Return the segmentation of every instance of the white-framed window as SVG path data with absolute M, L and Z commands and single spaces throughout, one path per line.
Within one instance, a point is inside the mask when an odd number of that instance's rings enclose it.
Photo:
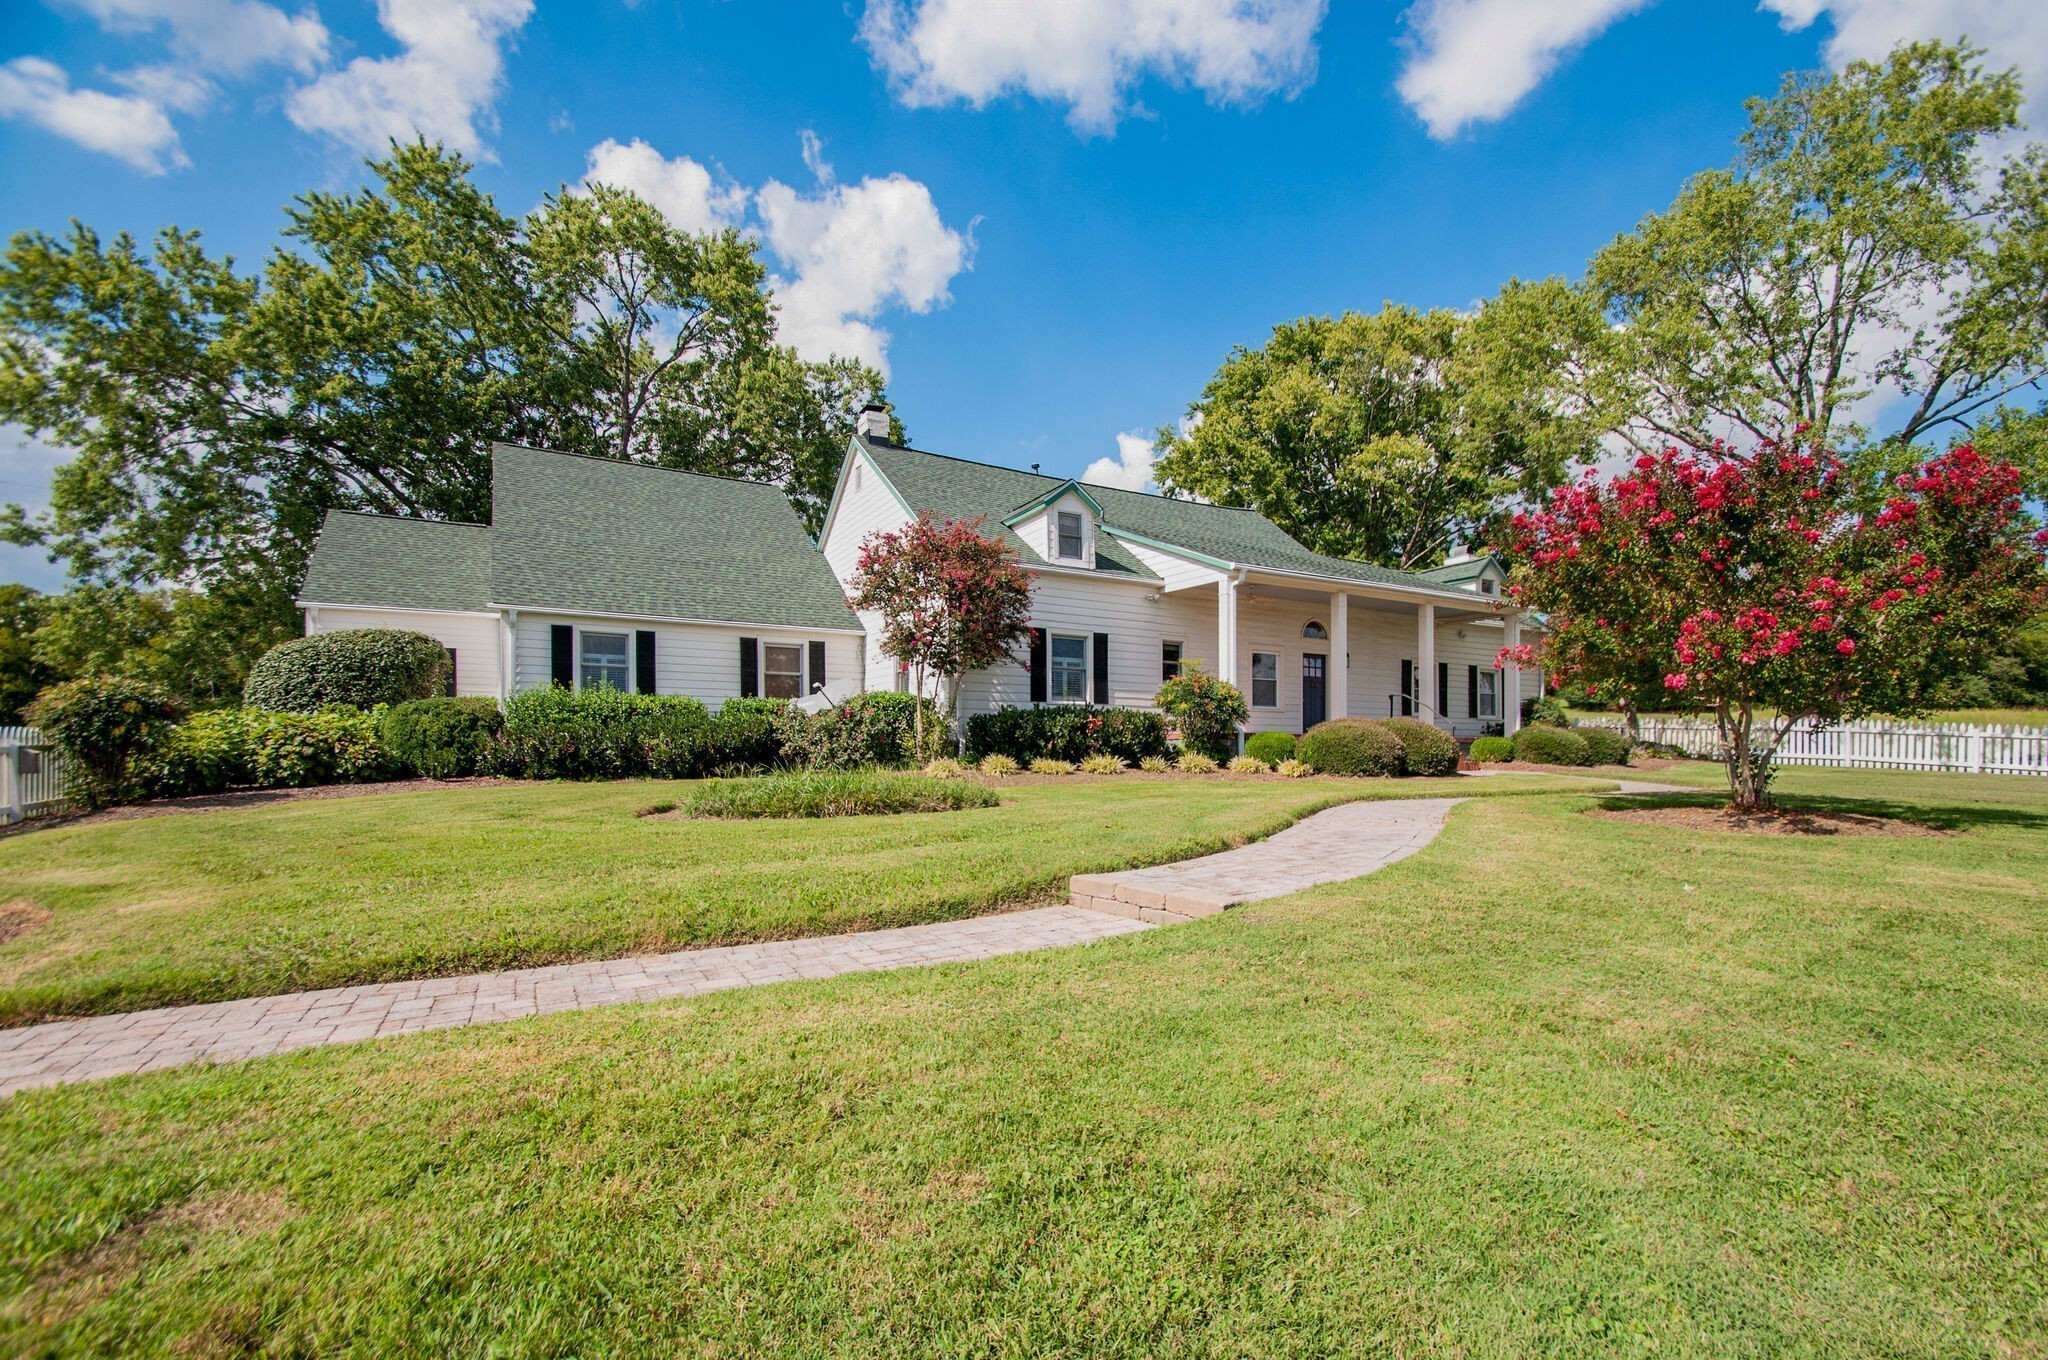
M 1329 636 L 1327 628 L 1320 621 L 1312 620 L 1304 625 L 1302 632 L 1302 636 L 1307 639 L 1326 640 Z
M 762 695 L 772 699 L 796 699 L 804 697 L 803 681 L 804 647 L 800 644 L 765 643 L 762 648 Z
M 1183 653 L 1183 643 L 1176 641 L 1167 641 L 1162 643 L 1161 656 L 1161 669 L 1162 681 L 1171 680 L 1178 677 L 1181 673 Z
M 1499 718 L 1499 698 L 1500 672 L 1492 669 L 1482 669 L 1477 672 L 1478 689 L 1476 699 L 1479 718 Z
M 1252 707 L 1269 708 L 1278 707 L 1278 653 L 1254 651 L 1251 655 L 1251 703 Z
M 592 631 L 579 631 L 579 688 L 595 688 L 607 685 L 622 692 L 630 691 L 630 634 Z
M 1481 593 L 1488 596 L 1495 596 L 1498 592 L 1498 583 L 1491 578 L 1484 578 L 1480 581 L 1479 588 Z
M 1059 511 L 1056 515 L 1056 555 L 1062 560 L 1082 560 L 1084 556 L 1082 516 L 1078 511 Z
M 1053 635 L 1048 640 L 1049 655 L 1048 700 L 1056 704 L 1084 704 L 1088 697 L 1088 643 L 1086 637 Z

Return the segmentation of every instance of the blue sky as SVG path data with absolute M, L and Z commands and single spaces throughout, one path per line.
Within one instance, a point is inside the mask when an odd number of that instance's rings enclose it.
M 212 248 L 253 262 L 269 249 L 293 194 L 356 183 L 363 151 L 389 132 L 426 131 L 476 155 L 479 180 L 513 211 L 594 174 L 641 190 L 686 226 L 734 223 L 758 234 L 783 296 L 785 337 L 812 353 L 848 349 L 887 366 L 892 398 L 921 447 L 1067 473 L 1126 454 L 1096 476 L 1143 481 L 1136 438 L 1179 416 L 1233 345 L 1257 345 L 1279 320 L 1384 303 L 1467 306 L 1513 275 L 1576 274 L 1597 246 L 1669 201 L 1686 175 L 1729 159 L 1747 96 L 1771 92 L 1783 72 L 1880 54 L 1902 37 L 1969 33 L 2048 89 L 2048 21 L 2003 0 L 1769 0 L 1760 8 L 1692 0 L 1441 0 L 1325 7 L 1321 0 L 847 0 L 381 0 L 281 0 L 15 0 L 0 33 L 0 228 L 61 231 L 74 216 L 104 231 L 201 228 Z M 0 498 L 38 504 L 55 454 L 0 430 Z M 3 549 L 0 576 L 60 586 L 38 553 Z

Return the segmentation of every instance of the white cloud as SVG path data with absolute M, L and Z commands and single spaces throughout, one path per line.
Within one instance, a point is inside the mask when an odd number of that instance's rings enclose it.
M 378 0 L 379 22 L 403 49 L 397 55 L 378 58 L 360 57 L 294 93 L 286 106 L 290 118 L 304 130 L 325 134 L 348 146 L 370 152 L 381 150 L 389 140 L 423 137 L 473 156 L 488 156 L 478 124 L 489 121 L 488 107 L 500 91 L 503 75 L 503 46 L 531 17 L 533 0 Z
M 1153 476 L 1155 457 L 1152 439 L 1140 430 L 1117 434 L 1118 454 L 1114 457 L 1098 458 L 1087 466 L 1079 479 L 1084 482 L 1134 491 L 1157 491 L 1157 486 Z
M 19 57 L 0 67 L 0 116 L 25 119 L 90 150 L 114 156 L 152 176 L 189 164 L 177 133 L 161 104 L 139 94 L 117 95 L 95 90 L 71 88 L 66 71 L 40 58 Z
M 326 61 L 330 33 L 311 8 L 291 16 L 279 8 L 252 0 L 71 0 L 110 33 L 165 33 L 175 54 L 208 71 L 237 76 L 263 64 L 281 64 L 308 74 Z
M 1148 75 L 1197 88 L 1216 101 L 1246 103 L 1274 93 L 1291 94 L 1315 79 L 1316 41 L 1327 0 L 1036 0 L 1028 5 L 984 0 L 869 0 L 858 33 L 906 103 L 931 107 L 962 100 L 977 107 L 1010 92 L 1068 104 L 1070 123 L 1084 132 L 1109 132 L 1126 109 L 1127 90 Z
M 755 199 L 768 245 L 792 276 L 772 280 L 780 307 L 779 338 L 813 361 L 836 355 L 860 358 L 887 373 L 888 332 L 872 324 L 882 311 L 896 306 L 920 314 L 948 304 L 950 280 L 968 267 L 972 242 L 944 224 L 926 185 L 898 174 L 848 185 L 826 184 L 809 196 L 775 180 L 764 185 Z
M 1437 139 L 1448 139 L 1470 123 L 1495 120 L 1504 116 L 1555 69 L 1564 56 L 1594 38 L 1619 19 L 1647 4 L 1649 0 L 1452 0 L 1419 0 L 1405 12 L 1410 53 L 1397 82 L 1397 90 Z
M 741 222 L 750 196 L 743 187 L 719 181 L 712 171 L 686 155 L 667 160 L 645 140 L 635 139 L 627 145 L 608 139 L 589 150 L 583 185 L 601 183 L 630 191 L 657 208 L 676 228 L 701 235 Z
M 799 134 L 803 160 L 806 166 L 820 183 L 829 184 L 835 179 L 833 166 L 823 156 L 824 141 L 811 129 L 802 129 Z
M 1901 41 L 1935 38 L 1952 40 L 1965 35 L 1988 52 L 1992 67 L 2018 66 L 2026 82 L 2029 120 L 2038 128 L 2048 120 L 2048 7 L 2019 0 L 1761 0 L 1760 7 L 1779 16 L 1782 26 L 1791 32 L 1806 28 L 1825 15 L 1834 28 L 1823 49 L 1824 59 L 1837 68 L 1858 59 L 1879 60 Z

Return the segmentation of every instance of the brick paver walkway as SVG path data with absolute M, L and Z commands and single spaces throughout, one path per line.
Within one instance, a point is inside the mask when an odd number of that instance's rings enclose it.
M 1070 904 L 1158 924 L 1169 924 L 1217 913 L 1231 906 L 1295 892 L 1315 885 L 1363 876 L 1420 850 L 1438 835 L 1452 807 L 1465 800 L 1452 798 L 1375 801 L 1346 804 L 1311 816 L 1266 840 L 1223 853 L 1152 868 L 1073 877 L 1070 887 Z
M 913 927 L 453 977 L 357 986 L 0 1029 L 0 1093 L 207 1061 L 247 1059 L 312 1046 L 642 1000 L 691 996 L 719 990 L 799 979 L 985 958 L 1017 952 L 1086 943 L 1148 928 L 1141 922 L 1065 906 Z

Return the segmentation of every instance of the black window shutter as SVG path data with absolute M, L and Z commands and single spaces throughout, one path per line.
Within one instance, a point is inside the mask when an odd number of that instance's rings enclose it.
M 637 630 L 635 634 L 635 690 L 643 695 L 656 693 L 656 633 L 650 630 Z
M 445 649 L 448 655 L 449 669 L 445 688 L 445 692 L 448 697 L 455 697 L 458 691 L 457 686 L 457 654 L 456 649 L 450 647 Z
M 824 688 L 827 682 L 826 673 L 826 644 L 822 641 L 814 640 L 809 643 L 809 688 L 811 692 L 816 692 Z
M 1479 718 L 1479 689 L 1478 682 L 1479 668 L 1475 665 L 1470 665 L 1468 669 L 1468 718 Z
M 1103 632 L 1093 634 L 1092 665 L 1092 700 L 1095 705 L 1107 706 L 1110 702 L 1108 657 L 1109 635 Z
M 1438 716 L 1447 716 L 1450 706 L 1449 694 L 1448 663 L 1439 662 L 1437 666 L 1437 677 L 1435 703 L 1435 710 Z
M 1414 673 L 1416 663 L 1404 658 L 1400 664 L 1400 713 L 1405 716 L 1413 715 L 1413 696 L 1416 690 Z
M 1048 696 L 1048 645 L 1045 630 L 1033 627 L 1030 634 L 1029 653 L 1029 685 L 1030 701 L 1035 704 L 1046 703 Z
M 759 697 L 759 647 L 757 638 L 740 638 L 739 646 L 740 696 L 746 698 Z
M 564 624 L 551 625 L 551 641 L 552 683 L 567 688 L 574 688 L 573 649 L 573 626 Z

